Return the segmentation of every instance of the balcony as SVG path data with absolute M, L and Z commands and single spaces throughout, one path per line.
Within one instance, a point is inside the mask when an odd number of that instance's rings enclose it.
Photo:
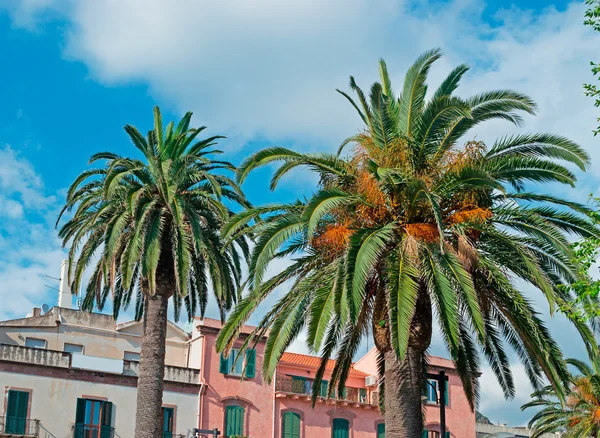
M 275 384 L 276 397 L 281 398 L 288 397 L 294 399 L 302 399 L 307 401 L 311 401 L 313 380 L 295 379 L 289 376 L 277 376 Z M 357 407 L 361 407 L 369 409 L 377 405 L 377 397 L 374 398 L 375 404 L 372 397 L 378 393 L 372 392 L 370 397 L 366 388 L 359 388 L 347 387 L 343 393 L 330 398 L 326 398 L 324 390 L 322 393 L 323 397 L 319 397 L 319 401 L 329 403 L 343 405 L 349 405 Z
M 34 438 L 40 437 L 40 421 L 35 419 L 26 419 L 8 416 L 6 417 L 0 417 L 0 437 L 36 437 Z
M 127 376 L 138 376 L 139 370 L 139 363 L 135 361 L 97 357 L 80 354 L 73 354 L 65 352 L 26 347 L 17 345 L 0 344 L 0 361 L 4 361 L 29 364 L 87 371 L 96 371 Z M 170 382 L 199 385 L 200 381 L 200 372 L 196 369 L 171 366 L 164 366 L 164 381 Z
M 73 438 L 115 438 L 116 436 L 114 427 L 104 426 L 95 426 L 91 425 L 75 424 L 72 429 L 73 429 Z

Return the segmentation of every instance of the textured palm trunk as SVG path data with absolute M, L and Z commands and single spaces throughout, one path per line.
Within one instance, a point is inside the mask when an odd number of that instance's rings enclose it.
M 163 386 L 168 312 L 168 301 L 173 292 L 175 285 L 175 279 L 173 271 L 173 263 L 170 248 L 162 251 L 156 276 L 156 294 L 152 296 L 146 293 L 144 322 L 137 388 L 137 398 L 135 432 L 135 437 L 162 438 L 162 408 Z
M 385 400 L 384 404 L 385 410 L 386 438 L 420 438 L 423 430 L 422 399 L 423 352 L 413 348 L 409 347 L 404 361 L 399 362 L 394 351 L 388 351 L 385 355 Z
M 427 291 L 423 287 L 417 300 L 415 312 L 412 322 L 408 348 L 404 361 L 399 361 L 389 341 L 389 331 L 386 326 L 375 323 L 385 317 L 387 310 L 383 296 L 383 292 L 376 297 L 374 309 L 374 323 L 373 330 L 376 346 L 384 356 L 385 371 L 384 376 L 384 411 L 386 431 L 386 438 L 421 438 L 423 429 L 423 391 L 425 362 L 425 353 L 431 342 L 432 330 L 432 318 L 431 303 Z

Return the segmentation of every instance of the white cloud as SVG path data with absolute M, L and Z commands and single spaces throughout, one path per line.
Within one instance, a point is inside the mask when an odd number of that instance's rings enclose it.
M 33 306 L 39 306 L 45 302 L 53 306 L 56 302 L 57 292 L 45 286 L 58 287 L 58 282 L 44 275 L 59 277 L 60 261 L 65 257 L 53 227 L 53 221 L 56 217 L 56 197 L 45 193 L 42 180 L 29 161 L 22 157 L 10 145 L 0 148 L 0 214 L 0 290 L 0 319 L 21 317 L 30 311 Z

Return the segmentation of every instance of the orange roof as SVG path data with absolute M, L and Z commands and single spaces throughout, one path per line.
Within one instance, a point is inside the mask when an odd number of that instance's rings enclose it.
M 321 363 L 321 358 L 317 356 L 308 355 L 304 354 L 294 353 L 285 352 L 282 356 L 280 363 L 302 366 L 303 367 L 313 368 L 315 369 L 319 367 Z M 359 370 L 354 369 L 354 364 L 352 364 L 351 374 L 355 375 L 364 376 L 369 375 Z M 334 369 L 335 364 L 335 360 L 329 359 L 325 369 L 330 371 Z

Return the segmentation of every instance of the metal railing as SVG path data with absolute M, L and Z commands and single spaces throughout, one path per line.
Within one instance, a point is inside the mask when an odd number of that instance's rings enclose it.
M 292 394 L 305 395 L 312 395 L 313 380 L 295 379 L 289 376 L 276 376 L 275 391 L 284 392 Z M 365 389 L 350 387 L 346 387 L 345 391 L 340 394 L 336 394 L 332 398 L 337 400 L 367 404 L 374 404 L 373 401 L 369 402 L 369 398 L 366 390 Z M 326 397 L 325 390 L 320 392 L 323 397 Z
M 114 427 L 106 426 L 86 425 L 82 424 L 74 424 L 73 427 L 73 438 L 115 438 L 115 431 Z
M 0 437 L 5 436 L 37 437 L 39 437 L 40 425 L 40 421 L 36 419 L 28 419 L 12 416 L 7 416 L 5 417 L 0 417 Z

